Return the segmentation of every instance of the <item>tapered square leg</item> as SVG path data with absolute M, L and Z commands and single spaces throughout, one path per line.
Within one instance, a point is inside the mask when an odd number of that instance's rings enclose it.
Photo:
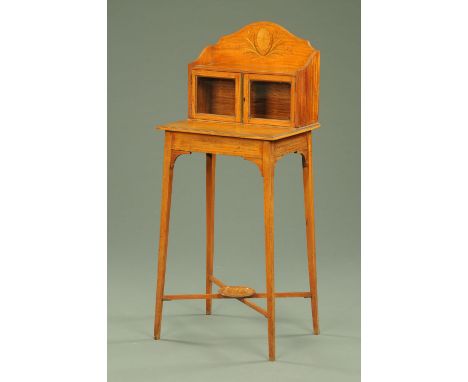
M 274 362 L 275 358 L 275 299 L 274 295 L 275 291 L 274 284 L 274 160 L 272 150 L 271 142 L 263 142 L 263 160 L 262 169 L 264 188 L 264 214 L 265 236 L 266 283 L 266 292 L 268 320 L 268 338 L 269 360 Z
M 169 227 L 172 189 L 173 171 L 172 144 L 172 133 L 166 131 L 164 150 L 162 186 L 161 203 L 160 230 L 159 244 L 158 261 L 157 283 L 156 290 L 155 319 L 154 326 L 154 339 L 158 340 L 160 338 L 164 290 L 166 267 Z
M 212 294 L 212 281 L 211 277 L 213 274 L 214 248 L 214 213 L 215 191 L 215 178 L 216 156 L 217 155 L 208 153 L 206 156 L 206 294 Z M 209 297 L 206 301 L 206 314 L 210 315 L 212 311 L 212 299 Z
M 307 149 L 303 159 L 303 175 L 304 197 L 306 227 L 307 249 L 309 283 L 311 295 L 311 303 L 313 327 L 314 334 L 318 335 L 320 331 L 319 328 L 318 305 L 317 292 L 316 258 L 315 234 L 314 221 L 314 189 L 312 171 L 312 138 L 310 132 L 307 136 Z

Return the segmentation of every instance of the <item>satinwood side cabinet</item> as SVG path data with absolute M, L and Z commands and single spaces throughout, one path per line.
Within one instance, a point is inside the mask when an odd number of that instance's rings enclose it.
M 212 313 L 212 300 L 221 298 L 237 300 L 266 317 L 268 321 L 268 347 L 270 360 L 275 360 L 275 302 L 277 298 L 302 297 L 311 300 L 313 332 L 319 334 L 314 219 L 314 206 L 312 164 L 312 141 L 311 132 L 320 126 L 318 121 L 320 54 L 309 42 L 292 34 L 282 27 L 272 22 L 255 22 L 234 33 L 223 37 L 216 44 L 206 47 L 195 61 L 188 65 L 188 119 L 157 126 L 165 132 L 160 227 L 154 334 L 155 339 L 160 339 L 163 303 L 167 301 L 189 299 L 205 300 L 207 315 Z M 265 254 L 266 292 L 258 292 L 245 285 L 227 285 L 213 275 L 214 253 L 214 205 L 216 155 L 231 155 L 243 157 L 257 165 L 263 178 L 265 239 Z M 206 154 L 206 256 L 205 293 L 185 294 L 166 294 L 164 290 L 173 174 L 175 161 L 178 156 L 197 152 Z M 276 163 L 281 157 L 291 153 L 297 153 L 302 156 L 305 220 L 305 230 L 307 241 L 307 268 L 309 279 L 309 290 L 296 292 L 277 292 L 274 285 L 274 170 Z M 266 299 L 266 309 L 251 300 Z M 218 293 L 213 293 L 213 284 L 219 287 Z

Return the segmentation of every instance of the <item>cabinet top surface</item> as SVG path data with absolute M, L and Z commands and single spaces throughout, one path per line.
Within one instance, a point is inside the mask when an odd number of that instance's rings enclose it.
M 158 129 L 167 131 L 176 132 L 200 134 L 205 135 L 229 137 L 272 141 L 285 138 L 302 133 L 314 130 L 320 127 L 320 123 L 315 123 L 310 125 L 298 128 L 288 127 L 277 127 L 269 125 L 251 125 L 240 123 L 220 122 L 214 121 L 192 120 L 188 119 L 174 122 L 167 123 L 163 125 L 157 126 Z

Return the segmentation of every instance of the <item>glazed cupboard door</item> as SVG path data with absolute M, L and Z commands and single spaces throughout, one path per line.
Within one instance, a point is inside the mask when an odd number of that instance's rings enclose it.
M 243 109 L 244 123 L 273 125 L 284 126 L 294 126 L 295 110 L 295 77 L 276 75 L 266 75 L 246 74 L 244 77 L 244 105 Z
M 241 122 L 241 78 L 239 73 L 234 73 L 220 72 L 205 70 L 194 70 L 191 71 L 191 83 L 190 85 L 191 95 L 189 95 L 190 105 L 190 118 L 199 119 L 224 121 L 237 122 Z

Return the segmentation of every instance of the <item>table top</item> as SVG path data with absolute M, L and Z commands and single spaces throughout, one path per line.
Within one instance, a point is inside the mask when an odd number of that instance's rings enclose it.
M 167 131 L 199 134 L 240 138 L 272 141 L 281 139 L 306 132 L 314 130 L 320 127 L 320 123 L 316 123 L 303 127 L 296 128 L 290 127 L 280 127 L 268 125 L 253 125 L 240 123 L 222 122 L 215 121 L 193 120 L 188 119 L 174 122 L 167 123 L 163 125 L 157 126 L 158 129 Z

